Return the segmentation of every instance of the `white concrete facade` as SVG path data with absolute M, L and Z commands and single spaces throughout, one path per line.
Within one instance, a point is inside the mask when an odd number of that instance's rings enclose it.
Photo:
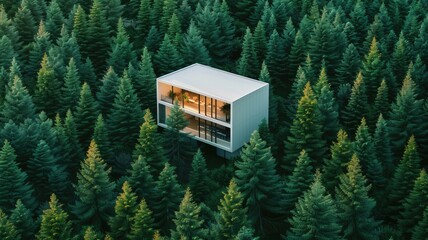
M 230 153 L 236 152 L 248 141 L 252 132 L 257 129 L 260 122 L 264 119 L 268 120 L 269 98 L 269 85 L 266 83 L 200 64 L 194 64 L 158 78 L 157 83 L 157 122 L 159 126 L 166 127 L 166 120 L 174 101 L 178 101 L 181 108 L 190 124 L 182 131 L 190 133 L 196 139 Z

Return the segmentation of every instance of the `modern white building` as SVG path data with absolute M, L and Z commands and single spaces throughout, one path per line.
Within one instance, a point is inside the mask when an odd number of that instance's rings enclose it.
M 263 119 L 268 119 L 268 111 L 269 85 L 264 82 L 252 79 L 228 72 L 200 64 L 194 64 L 160 77 L 157 80 L 157 117 L 158 125 L 166 128 L 166 120 L 174 103 L 177 99 L 185 115 L 190 124 L 182 131 L 190 133 L 196 139 L 200 141 L 211 145 L 217 147 L 217 153 L 226 157 L 230 157 L 238 152 L 244 143 L 248 142 L 251 134 L 258 126 Z

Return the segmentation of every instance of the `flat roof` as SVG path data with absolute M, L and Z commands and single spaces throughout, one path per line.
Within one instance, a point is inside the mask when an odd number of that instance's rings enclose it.
M 191 65 L 158 78 L 159 81 L 191 91 L 229 102 L 233 102 L 238 99 L 250 93 L 267 85 L 267 83 L 232 73 L 197 63 Z

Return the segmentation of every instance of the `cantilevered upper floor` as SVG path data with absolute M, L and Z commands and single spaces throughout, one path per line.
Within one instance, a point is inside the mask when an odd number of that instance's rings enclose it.
M 174 102 L 177 100 L 190 124 L 184 130 L 192 135 L 198 140 L 212 145 L 229 152 L 233 152 L 241 147 L 244 143 L 248 141 L 251 133 L 256 129 L 263 118 L 268 119 L 268 84 L 263 82 L 203 65 L 199 64 L 194 64 L 158 78 L 157 83 L 158 123 L 161 127 L 166 127 L 166 119 Z

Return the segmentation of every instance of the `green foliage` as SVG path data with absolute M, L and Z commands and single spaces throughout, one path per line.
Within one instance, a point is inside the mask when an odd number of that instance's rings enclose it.
M 0 199 L 0 208 L 2 209 L 9 210 L 13 209 L 16 202 L 19 198 L 27 206 L 31 209 L 35 209 L 36 205 L 36 201 L 32 195 L 34 191 L 32 187 L 27 181 L 27 174 L 19 168 L 16 162 L 16 158 L 15 151 L 6 139 L 2 148 L 0 152 L 0 170 L 2 173 L 0 176 L 0 195 L 2 196 Z
M 412 231 L 419 221 L 423 220 L 423 210 L 427 207 L 428 195 L 428 177 L 424 168 L 420 173 L 418 177 L 415 181 L 412 189 L 408 195 L 403 202 L 403 210 L 398 218 L 399 227 L 402 232 L 402 237 L 406 238 L 410 238 Z
M 156 182 L 156 191 L 154 192 L 154 196 L 156 200 L 152 208 L 153 209 L 156 226 L 163 232 L 165 233 L 171 228 L 173 223 L 172 219 L 174 218 L 174 212 L 179 209 L 180 201 L 183 195 L 183 191 L 181 186 L 177 180 L 177 176 L 175 173 L 175 168 L 168 163 L 166 163 L 164 168 L 160 174 L 158 179 Z
M 165 36 L 161 44 L 159 49 L 154 57 L 154 61 L 156 66 L 158 67 L 157 71 L 158 75 L 163 75 L 174 71 L 179 69 L 179 68 L 183 66 L 183 60 L 174 44 L 172 43 L 168 34 L 165 34 Z
M 180 49 L 180 53 L 183 59 L 184 65 L 189 65 L 193 63 L 198 63 L 208 65 L 211 63 L 211 58 L 201 36 L 201 34 L 194 22 L 191 22 L 188 29 L 186 34 L 185 34 L 183 39 L 183 43 Z
M 102 114 L 99 114 L 96 121 L 94 128 L 94 131 L 92 139 L 96 142 L 99 148 L 102 158 L 106 160 L 107 162 L 112 159 L 113 154 L 111 146 L 111 143 L 109 139 L 109 135 L 106 128 Z
M 376 152 L 376 156 L 379 161 L 381 161 L 384 171 L 385 176 L 388 178 L 392 176 L 394 167 L 394 161 L 391 149 L 389 130 L 387 126 L 387 122 L 383 118 L 382 114 L 380 114 L 378 120 L 376 124 L 376 128 L 374 133 L 373 140 Z
M 66 240 L 71 239 L 71 235 L 72 227 L 71 221 L 68 220 L 68 214 L 62 208 L 62 204 L 60 204 L 55 194 L 52 194 L 50 198 L 49 209 L 44 210 L 42 216 L 41 222 L 40 229 L 36 236 L 36 239 L 41 240 Z
M 134 160 L 129 171 L 129 175 L 128 180 L 129 184 L 139 198 L 144 198 L 148 205 L 152 208 L 155 203 L 155 197 L 154 195 L 156 191 L 155 187 L 155 183 L 152 175 L 151 174 L 151 169 L 147 163 L 147 160 L 143 156 L 139 155 L 137 159 Z
M 61 89 L 61 94 L 60 101 L 63 114 L 64 113 L 69 109 L 73 111 L 77 105 L 79 101 L 79 96 L 81 87 L 81 83 L 77 67 L 73 57 L 71 58 L 67 67 L 67 71 L 66 75 L 64 79 L 64 83 Z
M 119 78 L 112 67 L 109 67 L 109 68 L 104 76 L 102 80 L 102 85 L 100 89 L 97 93 L 96 95 L 100 110 L 103 115 L 107 115 L 109 113 L 113 103 L 111 100 L 115 97 L 119 83 L 120 83 Z
M 17 232 L 21 235 L 23 239 L 27 239 L 31 238 L 34 234 L 36 229 L 36 226 L 32 218 L 32 214 L 30 210 L 23 204 L 21 200 L 17 200 L 15 207 L 12 211 L 10 215 L 10 221 L 16 228 Z
M 362 72 L 366 86 L 367 91 L 368 101 L 371 102 L 375 99 L 377 90 L 381 83 L 383 76 L 383 72 L 384 64 L 381 60 L 381 54 L 378 47 L 378 44 L 375 37 L 374 37 L 371 43 L 369 51 L 362 65 Z
M 199 148 L 193 158 L 192 164 L 192 168 L 190 172 L 189 180 L 189 187 L 194 194 L 194 198 L 196 202 L 203 202 L 206 198 L 210 191 L 210 186 L 211 182 L 208 176 L 208 171 L 205 159 Z
M 196 239 L 201 238 L 202 230 L 202 225 L 204 221 L 200 216 L 201 211 L 201 207 L 196 204 L 192 199 L 192 195 L 188 187 L 181 202 L 179 208 L 179 210 L 175 212 L 175 219 L 173 220 L 176 226 L 175 231 L 173 229 L 171 232 L 171 239 Z
M 77 198 L 75 202 L 71 207 L 72 211 L 81 224 L 92 224 L 97 229 L 105 225 L 110 216 L 113 205 L 114 197 L 113 189 L 115 188 L 115 184 L 110 180 L 109 175 L 111 171 L 104 162 L 100 155 L 97 145 L 95 141 L 91 141 L 86 158 L 81 164 L 81 168 L 77 176 L 77 183 L 74 187 L 76 196 Z
M 290 129 L 290 134 L 284 143 L 285 149 L 284 163 L 281 167 L 290 172 L 295 165 L 294 162 L 298 157 L 301 152 L 304 148 L 308 155 L 313 161 L 314 166 L 320 166 L 326 157 L 327 148 L 325 142 L 322 138 L 323 132 L 320 113 L 317 100 L 309 82 L 308 81 L 303 91 L 303 95 L 300 100 L 297 109 L 296 115 L 293 121 L 293 123 Z
M 154 221 L 152 217 L 152 212 L 148 207 L 144 199 L 142 199 L 136 210 L 136 212 L 132 219 L 131 230 L 130 234 L 126 237 L 131 240 L 145 239 L 149 239 L 153 237 L 154 235 L 154 228 L 153 230 Z
M 284 198 L 283 203 L 283 208 L 287 216 L 290 216 L 290 211 L 293 210 L 298 199 L 309 187 L 313 181 L 313 175 L 312 160 L 308 156 L 305 150 L 302 150 L 296 162 L 296 165 L 291 175 L 286 178 L 284 191 L 283 198 Z
M 130 233 L 131 227 L 131 220 L 130 216 L 134 216 L 136 212 L 137 206 L 137 198 L 136 194 L 132 192 L 132 188 L 130 187 L 128 182 L 124 182 L 122 189 L 122 193 L 117 197 L 115 207 L 115 215 L 109 219 L 109 223 L 111 231 L 111 236 L 116 239 L 125 236 Z
M 233 178 L 228 185 L 227 192 L 223 193 L 223 199 L 220 199 L 220 204 L 218 207 L 219 212 L 219 216 L 217 219 L 217 223 L 219 224 L 219 228 L 220 236 L 228 239 L 232 239 L 239 234 L 239 230 L 244 226 L 248 225 L 247 218 L 247 209 L 244 204 L 244 197 L 238 189 L 238 186 Z
M 67 141 L 66 142 L 68 143 L 70 150 L 70 157 L 71 161 L 70 165 L 71 171 L 73 173 L 78 170 L 77 169 L 81 160 L 83 159 L 84 155 L 84 153 L 81 144 L 79 143 L 77 131 L 75 121 L 71 111 L 69 109 L 66 114 L 66 117 L 64 121 L 64 129 Z
M 140 156 L 144 158 L 147 163 L 150 167 L 151 174 L 155 176 L 159 174 L 167 160 L 165 155 L 165 151 L 162 145 L 162 141 L 161 137 L 157 132 L 157 126 L 155 121 L 149 109 L 147 109 L 144 115 L 144 123 L 140 127 L 139 136 L 133 154 L 134 159 L 136 159 Z
M 10 240 L 19 239 L 21 236 L 14 225 L 13 224 L 7 217 L 7 216 L 0 208 L 0 237 L 1 239 Z
M 9 68 L 12 60 L 16 55 L 11 41 L 6 35 L 3 35 L 0 41 L 0 65 L 1 66 L 5 68 Z
M 94 125 L 96 121 L 98 114 L 98 105 L 93 96 L 91 92 L 90 86 L 85 82 L 82 86 L 80 92 L 80 97 L 74 115 L 80 143 L 86 148 L 89 144 L 91 137 L 93 133 Z
M 31 49 L 29 53 L 29 57 L 28 64 L 26 67 L 27 73 L 28 78 L 33 78 L 37 73 L 40 67 L 40 63 L 42 60 L 45 53 L 49 50 L 51 46 L 50 33 L 46 31 L 45 25 L 43 21 L 40 21 L 39 28 L 37 34 L 34 38 L 34 42 L 31 43 Z M 34 91 L 35 85 L 34 81 L 29 81 L 28 84 L 31 91 Z
M 428 230 L 428 207 L 426 207 L 423 213 L 423 217 L 422 220 L 420 220 L 414 229 L 412 233 L 412 240 L 423 240 L 426 236 L 428 233 L 427 228 Z
M 32 98 L 25 87 L 22 83 L 21 79 L 16 75 L 13 80 L 13 84 L 7 93 L 4 99 L 3 105 L 1 109 L 1 114 L 0 114 L 2 122 L 5 123 L 11 120 L 17 124 L 23 123 L 25 119 L 34 119 L 36 115 L 35 114 L 35 107 L 33 103 Z
M 128 63 L 136 63 L 136 55 L 133 49 L 133 44 L 129 42 L 129 37 L 126 31 L 122 17 L 118 19 L 120 20 L 117 23 L 117 28 L 116 37 L 113 39 L 110 47 L 109 58 L 107 62 L 109 66 L 113 67 L 115 72 L 121 72 L 124 70 Z
M 156 77 L 151 59 L 151 56 L 147 48 L 148 47 L 144 47 L 142 56 L 138 71 L 139 81 L 135 82 L 134 86 L 143 108 L 149 108 L 153 113 L 157 112 L 155 107 L 156 103 Z
M 306 192 L 299 199 L 294 210 L 292 212 L 293 216 L 289 220 L 291 227 L 289 231 L 287 231 L 287 239 L 340 239 L 341 224 L 339 226 L 338 211 L 334 202 L 330 194 L 328 194 L 321 182 L 321 178 L 319 174 L 317 174 L 314 181 Z
M 260 67 L 258 63 L 254 45 L 253 36 L 249 28 L 247 28 L 246 32 L 243 39 L 241 56 L 240 57 L 237 63 L 237 73 L 241 75 L 253 78 L 256 78 L 257 74 L 257 69 L 261 68 Z
M 52 0 L 49 5 L 46 11 L 46 31 L 50 33 L 51 39 L 56 39 L 60 36 L 61 28 L 64 22 L 64 17 L 57 0 Z
M 348 83 L 351 84 L 352 79 L 354 79 L 356 75 L 357 75 L 360 68 L 361 63 L 360 62 L 360 57 L 357 49 L 352 43 L 350 44 L 349 44 L 342 56 L 342 58 L 338 66 L 337 71 L 337 80 L 332 82 L 332 87 L 337 90 L 339 88 L 340 84 L 344 84 Z
M 339 176 L 340 183 L 336 189 L 336 198 L 339 216 L 340 220 L 343 225 L 342 230 L 343 236 L 348 239 L 378 239 L 379 231 L 378 233 L 379 222 L 374 219 L 372 212 L 376 204 L 375 200 L 369 196 L 370 185 L 367 182 L 367 180 L 363 174 L 358 157 L 354 154 L 347 166 L 347 173 Z
M 243 194 L 245 201 L 245 205 L 248 209 L 249 221 L 257 227 L 258 232 L 263 233 L 269 216 L 282 213 L 280 203 L 281 196 L 280 194 L 282 186 L 279 176 L 276 171 L 276 162 L 271 153 L 270 148 L 266 146 L 266 142 L 261 139 L 258 132 L 254 131 L 251 136 L 249 144 L 245 144 L 241 152 L 241 159 L 235 162 L 236 169 L 235 174 L 235 180 L 239 191 Z
M 21 5 L 15 15 L 13 19 L 13 23 L 18 34 L 19 40 L 24 48 L 23 50 L 24 52 L 28 52 L 28 50 L 27 46 L 33 41 L 33 37 L 37 31 L 37 27 L 36 25 L 38 21 L 34 19 L 30 11 L 26 5 L 22 1 Z
M 274 30 L 268 41 L 267 47 L 266 64 L 269 70 L 271 76 L 274 93 L 277 94 L 284 90 L 284 84 L 281 80 L 285 75 L 285 70 L 282 66 L 285 64 L 284 60 L 286 55 L 284 49 L 284 44 L 283 40 L 276 30 Z
M 138 128 L 142 121 L 143 113 L 138 99 L 132 84 L 126 73 L 121 78 L 110 114 L 107 117 L 106 125 L 110 135 L 110 139 L 114 144 L 116 153 L 121 151 L 130 152 L 135 145 L 138 135 Z

